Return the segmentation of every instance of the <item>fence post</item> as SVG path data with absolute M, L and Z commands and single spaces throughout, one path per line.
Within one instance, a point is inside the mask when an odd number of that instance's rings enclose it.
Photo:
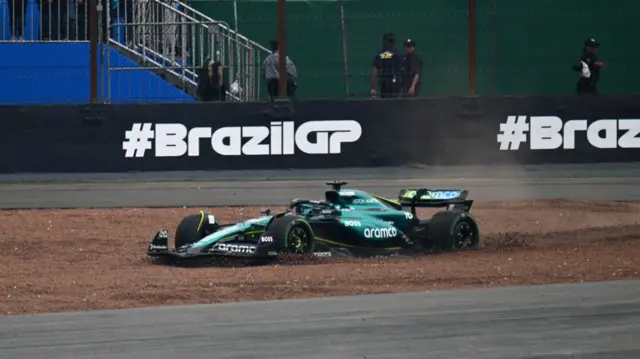
M 468 14 L 469 40 L 469 92 L 471 96 L 476 95 L 476 28 L 476 0 L 468 0 Z
M 285 25 L 285 0 L 278 0 L 278 40 L 279 62 L 279 97 L 283 99 L 287 97 L 286 58 L 286 48 Z
M 97 34 L 97 18 L 96 14 L 97 10 L 97 0 L 89 0 L 89 28 L 90 50 L 90 97 L 91 103 L 98 103 L 98 82 L 97 53 L 97 45 L 98 41 Z
M 340 8 L 341 25 L 342 31 L 342 37 L 343 57 L 344 65 L 345 87 L 345 95 L 348 99 L 350 95 L 349 86 L 349 76 L 348 65 L 347 42 L 347 38 L 345 21 L 344 8 L 341 3 Z

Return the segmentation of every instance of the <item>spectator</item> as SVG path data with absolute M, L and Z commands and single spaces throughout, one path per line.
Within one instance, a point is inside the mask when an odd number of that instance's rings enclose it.
M 68 16 L 69 22 L 68 39 L 72 41 L 88 41 L 87 11 L 88 7 L 86 5 L 87 0 L 69 0 L 68 5 Z
M 226 67 L 222 65 L 218 60 L 210 65 L 208 70 L 209 80 L 212 90 L 211 92 L 213 97 L 211 101 L 226 101 L 226 97 L 227 87 L 224 75 L 224 71 Z
M 138 0 L 137 2 L 136 0 L 132 9 L 133 19 L 133 23 L 135 24 L 132 29 L 127 30 L 133 30 L 133 40 L 136 46 L 141 46 L 148 45 L 150 41 L 149 30 L 145 28 L 149 26 L 145 24 L 151 23 L 151 17 L 149 0 Z
M 123 22 L 128 24 L 133 22 L 133 0 L 112 0 L 111 13 L 111 19 L 119 19 Z
M 101 0 L 104 7 L 102 11 L 98 13 L 99 17 L 100 24 L 98 36 L 98 41 L 105 44 L 109 42 L 109 38 L 112 38 L 114 29 L 111 26 L 118 14 L 117 13 L 119 6 L 120 1 L 116 0 Z M 96 0 L 96 5 L 99 0 Z M 88 1 L 90 0 L 83 0 Z
M 89 4 L 90 0 L 64 0 L 67 5 L 67 16 L 69 28 L 66 27 L 67 22 L 64 18 L 62 24 L 65 30 L 64 33 L 70 41 L 86 41 L 90 40 L 90 36 L 89 20 L 91 15 L 88 11 L 94 10 L 89 8 Z M 99 31 L 96 33 L 100 42 L 106 43 L 108 39 L 106 35 L 110 33 L 109 23 L 106 11 L 110 11 L 111 23 L 118 15 L 117 11 L 119 7 L 118 3 L 119 1 L 124 4 L 125 0 L 103 0 L 104 10 L 96 14 L 97 18 L 100 23 Z M 101 0 L 96 0 L 96 3 Z
M 421 87 L 421 83 L 422 59 L 415 52 L 415 48 L 416 44 L 414 40 L 408 39 L 404 42 L 405 52 L 403 70 L 403 80 L 402 80 L 404 91 L 404 95 L 408 97 L 418 97 Z
M 13 40 L 24 40 L 25 20 L 27 16 L 27 0 L 8 0 L 8 14 L 10 26 L 11 38 Z
M 167 25 L 163 25 L 160 30 L 162 35 L 161 41 L 162 43 L 162 53 L 166 59 L 169 59 L 172 63 L 176 61 L 176 49 L 178 33 L 178 27 L 177 23 L 179 20 L 177 14 L 178 3 L 173 0 L 161 0 L 169 7 L 162 7 L 162 21 Z
M 600 76 L 600 70 L 607 66 L 603 61 L 599 61 L 596 54 L 599 43 L 595 41 L 596 40 L 592 38 L 585 41 L 581 57 L 580 63 L 573 66 L 573 70 L 580 72 L 580 77 L 577 84 L 577 94 L 598 94 L 597 86 Z
M 220 62 L 212 62 L 212 61 L 198 71 L 198 81 L 196 93 L 199 100 L 204 102 L 217 101 L 226 101 L 226 97 L 227 87 L 224 78 L 224 70 L 226 67 L 222 66 Z
M 125 41 L 127 44 L 131 44 L 133 39 L 133 29 L 127 24 L 131 24 L 134 20 L 133 13 L 133 0 L 112 0 L 113 4 L 111 14 L 112 24 L 117 18 L 121 24 L 126 24 L 126 26 L 121 25 L 117 28 L 113 28 L 114 31 L 125 31 Z
M 265 80 L 267 84 L 267 90 L 271 101 L 273 102 L 275 98 L 279 96 L 279 81 L 280 77 L 279 66 L 280 63 L 279 58 L 279 45 L 277 41 L 271 41 L 271 45 L 272 53 L 266 57 L 263 63 L 263 71 Z M 286 70 L 287 74 L 286 85 L 286 90 L 288 98 L 293 98 L 298 87 L 297 76 L 297 69 L 293 61 L 286 55 Z
M 132 42 L 133 32 L 129 24 L 133 23 L 133 2 L 139 0 L 103 0 L 107 5 L 106 10 L 101 12 L 102 17 L 101 19 L 102 29 L 100 35 L 99 35 L 102 42 L 107 42 L 109 38 L 118 39 L 117 34 L 123 31 L 125 44 Z M 90 0 L 81 0 L 86 3 Z M 118 22 L 118 25 L 112 26 L 112 25 Z M 106 17 L 108 13 L 109 18 Z
M 55 41 L 66 39 L 66 27 L 68 16 L 68 0 L 38 0 L 41 20 L 40 39 L 44 41 L 48 40 Z
M 378 82 L 381 98 L 389 98 L 396 97 L 400 94 L 402 89 L 401 84 L 401 73 L 403 56 L 395 48 L 395 36 L 391 33 L 386 33 L 383 37 L 383 47 L 374 57 L 372 64 L 372 69 L 370 75 L 370 85 L 372 98 L 377 98 L 378 93 L 376 89 L 376 78 L 378 78 Z

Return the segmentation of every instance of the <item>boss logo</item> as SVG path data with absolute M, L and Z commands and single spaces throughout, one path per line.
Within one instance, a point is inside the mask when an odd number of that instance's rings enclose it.
M 269 236 L 263 236 L 260 241 L 263 243 L 273 243 L 273 237 Z
M 361 222 L 357 220 L 345 220 L 347 221 L 343 221 L 343 224 L 348 227 L 359 227 L 361 226 Z

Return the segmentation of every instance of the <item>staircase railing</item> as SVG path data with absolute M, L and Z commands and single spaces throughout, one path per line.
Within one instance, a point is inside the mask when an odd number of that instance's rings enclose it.
M 111 24 L 110 45 L 136 54 L 142 58 L 141 65 L 146 68 L 166 71 L 180 81 L 176 85 L 185 89 L 197 87 L 199 74 L 210 62 L 219 61 L 226 69 L 225 76 L 228 80 L 227 98 L 237 101 L 259 101 L 262 86 L 261 65 L 265 57 L 272 52 L 266 48 L 231 29 L 227 22 L 215 20 L 182 2 L 173 0 L 127 0 L 132 2 L 128 8 L 107 11 L 107 23 Z M 116 14 L 117 18 L 111 19 L 112 14 Z

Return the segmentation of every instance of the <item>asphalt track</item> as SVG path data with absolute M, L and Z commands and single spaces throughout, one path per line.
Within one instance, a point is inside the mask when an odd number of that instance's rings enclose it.
M 552 359 L 638 359 L 640 355 L 640 281 L 617 282 L 369 296 L 290 301 L 258 302 L 199 306 L 10 317 L 0 317 L 0 358 L 79 358 L 140 359 L 207 358 L 352 359 L 395 358 Z M 636 163 L 593 166 L 548 166 L 432 168 L 278 172 L 268 171 L 174 174 L 12 175 L 0 175 L 0 208 L 9 208 L 239 205 L 246 204 L 270 205 L 285 203 L 294 197 L 319 198 L 327 180 L 346 179 L 354 187 L 393 197 L 401 187 L 462 187 L 470 190 L 472 198 L 479 200 L 550 198 L 617 200 L 640 200 L 640 167 Z
M 588 359 L 638 359 L 640 353 L 640 281 L 616 282 L 419 293 L 224 304 L 182 307 L 60 314 L 0 318 L 0 358 L 24 358 L 68 359 L 75 358 L 110 359 L 165 359 L 188 358 L 243 359 L 383 359 L 490 359 Z
M 14 175 L 0 175 L 0 208 L 137 207 L 216 206 L 243 205 L 284 205 L 294 198 L 320 199 L 326 186 L 325 182 L 335 180 L 347 180 L 350 187 L 369 191 L 394 199 L 401 188 L 421 187 L 436 188 L 462 188 L 470 190 L 470 197 L 479 201 L 540 198 L 566 198 L 584 200 L 640 201 L 640 166 L 633 164 L 575 165 L 450 167 L 396 168 L 274 171 L 233 171 L 190 173 L 161 173 L 58 175 L 54 174 Z

